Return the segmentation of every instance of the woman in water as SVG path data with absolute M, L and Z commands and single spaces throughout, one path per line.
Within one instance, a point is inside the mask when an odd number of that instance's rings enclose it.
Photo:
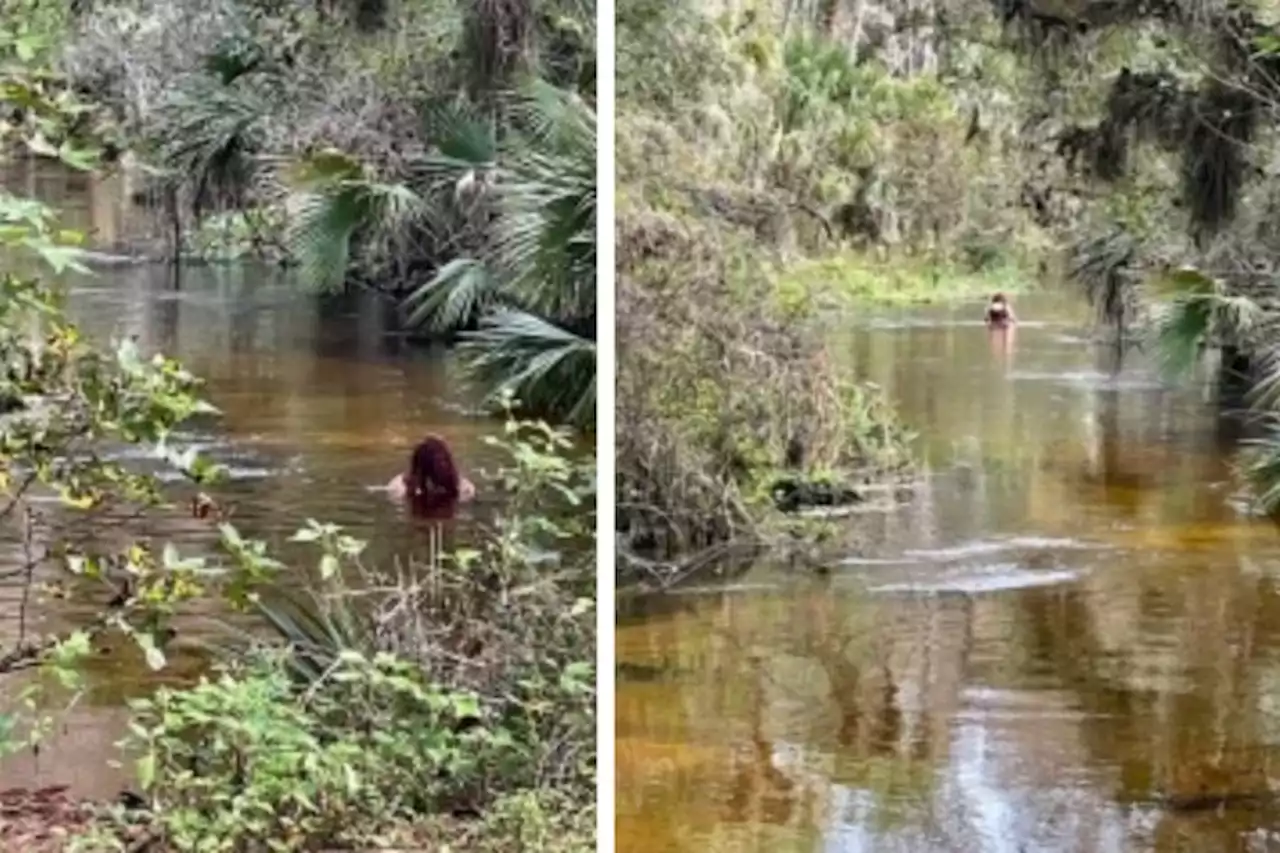
M 986 308 L 984 319 L 989 328 L 1004 328 L 1008 326 L 1017 324 L 1017 319 L 1011 305 L 1006 298 L 1003 293 L 997 292 L 992 297 Z
M 414 449 L 407 472 L 396 476 L 387 487 L 392 496 L 405 500 L 415 515 L 432 518 L 451 517 L 458 504 L 469 502 L 475 495 L 475 485 L 459 474 L 448 446 L 440 436 L 429 435 Z
M 1015 332 L 1014 327 L 1018 322 L 1011 305 L 1003 293 L 998 292 L 993 295 L 986 308 L 984 317 L 989 333 L 989 341 L 993 354 L 1007 365 L 1012 354 Z

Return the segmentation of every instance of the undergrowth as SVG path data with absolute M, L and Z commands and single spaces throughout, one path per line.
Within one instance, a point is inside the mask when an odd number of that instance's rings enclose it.
M 312 522 L 293 537 L 318 548 L 320 570 L 311 590 L 284 597 L 265 589 L 260 607 L 275 637 L 229 646 L 218 669 L 192 688 L 162 688 L 152 697 L 133 701 L 129 736 L 122 742 L 145 802 L 140 807 L 115 809 L 79 850 L 120 849 L 142 831 L 164 849 L 189 850 L 320 849 L 327 847 L 435 843 L 479 850 L 584 851 L 594 849 L 595 750 L 594 613 L 591 488 L 594 468 L 565 460 L 566 436 L 544 425 L 511 422 L 503 444 L 510 458 L 491 483 L 510 501 L 493 532 L 476 546 L 411 558 L 392 568 L 365 565 L 362 544 L 337 527 Z

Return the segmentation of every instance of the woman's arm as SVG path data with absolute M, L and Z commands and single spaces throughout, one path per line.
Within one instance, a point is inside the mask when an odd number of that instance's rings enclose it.
M 476 489 L 473 483 L 465 477 L 461 477 L 459 484 L 459 501 L 463 503 L 469 502 L 474 499 L 476 493 Z
M 394 498 L 401 498 L 405 497 L 407 490 L 405 483 L 405 478 L 403 474 L 397 474 L 388 484 L 386 488 L 389 494 Z

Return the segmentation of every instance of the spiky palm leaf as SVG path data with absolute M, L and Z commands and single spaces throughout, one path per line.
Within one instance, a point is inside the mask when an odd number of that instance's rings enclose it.
M 573 148 L 546 155 L 534 149 L 514 155 L 505 180 L 498 185 L 497 202 L 501 214 L 495 226 L 490 261 L 497 275 L 505 280 L 504 293 L 527 309 L 555 318 L 594 317 L 596 300 L 596 206 L 594 132 L 589 140 L 579 140 Z
M 418 165 L 436 189 L 451 188 L 478 172 L 493 173 L 489 204 L 497 215 L 481 260 L 497 281 L 503 301 L 552 318 L 594 318 L 596 254 L 595 223 L 595 170 L 596 124 L 594 113 L 577 97 L 540 81 L 529 84 L 507 107 L 511 119 L 521 130 L 505 140 L 500 151 L 494 147 L 491 127 L 457 106 L 439 107 L 430 113 L 427 124 L 438 140 L 439 153 Z M 475 316 L 448 322 L 438 314 L 448 300 L 432 291 L 451 287 L 456 270 L 439 274 L 413 292 L 407 300 L 412 323 L 436 330 L 473 324 Z
M 224 87 L 211 79 L 197 78 L 173 93 L 162 109 L 157 141 L 161 163 L 196 187 L 195 202 L 197 210 L 208 204 L 210 192 L 223 192 L 237 199 L 251 181 L 254 171 L 252 155 L 258 145 L 258 131 L 267 108 L 262 100 L 245 90 Z
M 310 684 L 318 680 L 344 650 L 357 650 L 368 653 L 376 647 L 376 631 L 371 618 L 357 610 L 352 599 L 343 597 L 322 600 L 313 593 L 305 597 L 282 597 L 271 602 L 258 602 L 258 610 L 279 637 L 291 650 L 290 663 L 297 678 L 304 683 Z
M 478 331 L 466 335 L 464 350 L 472 375 L 493 393 L 510 388 L 525 405 L 586 425 L 594 415 L 595 381 L 596 249 L 595 114 L 580 98 L 542 82 L 534 82 L 508 104 L 507 114 L 518 130 L 511 133 L 495 153 L 479 125 L 463 116 L 437 113 L 441 154 L 424 167 L 442 183 L 455 182 L 481 168 L 494 175 L 486 203 L 496 215 L 483 249 L 476 257 L 453 260 L 406 299 L 410 322 L 438 332 L 478 325 Z
M 1280 336 L 1280 321 L 1273 310 L 1270 314 L 1263 314 L 1256 337 L 1267 342 L 1261 345 L 1255 350 L 1258 372 L 1257 380 L 1252 392 L 1252 406 L 1259 411 L 1280 413 L 1280 344 L 1274 343 Z
M 451 261 L 440 269 L 433 278 L 408 297 L 404 304 L 410 311 L 407 321 L 411 326 L 425 326 L 437 333 L 466 328 L 492 304 L 496 289 L 496 281 L 482 262 L 464 258 Z
M 1198 363 L 1204 345 L 1219 344 L 1239 345 L 1249 339 L 1261 318 L 1261 308 L 1249 297 L 1228 294 L 1221 282 L 1193 269 L 1183 269 L 1157 279 L 1153 289 L 1160 300 L 1156 307 L 1155 340 L 1157 356 L 1166 375 L 1174 378 L 1189 375 Z
M 498 155 L 496 134 L 492 120 L 485 118 L 471 105 L 456 100 L 432 105 L 423 111 L 423 129 L 438 150 L 443 165 L 464 166 L 471 168 L 493 166 Z
M 1174 379 L 1184 377 L 1192 373 L 1199 362 L 1201 347 L 1206 341 L 1211 331 L 1213 314 L 1211 300 L 1207 297 L 1184 297 L 1156 308 L 1154 332 L 1155 351 L 1161 371 L 1167 378 Z
M 495 168 L 498 156 L 498 144 L 493 119 L 480 115 L 473 106 L 454 101 L 431 105 L 423 111 L 423 132 L 436 148 L 436 153 L 413 161 L 410 167 L 414 181 L 421 184 L 425 194 L 437 199 L 443 206 L 449 206 L 458 194 L 458 188 L 464 181 L 488 174 Z
M 309 287 L 323 291 L 334 291 L 344 284 L 350 262 L 353 237 L 363 228 L 393 228 L 424 213 L 425 206 L 421 198 L 406 185 L 383 183 L 369 179 L 362 164 L 341 152 L 326 151 L 303 161 L 295 171 L 294 179 L 296 190 L 289 203 L 293 210 L 286 238 L 291 252 L 298 261 L 302 280 Z
M 523 405 L 543 411 L 555 412 L 574 425 L 587 426 L 594 421 L 596 389 L 596 343 L 530 313 L 514 309 L 500 309 L 484 315 L 477 331 L 466 336 L 463 350 L 469 357 L 469 369 L 473 376 L 488 387 L 493 398 L 507 390 Z
M 1265 415 L 1264 432 L 1261 437 L 1246 441 L 1247 448 L 1244 457 L 1243 473 L 1246 480 L 1251 485 L 1256 508 L 1269 515 L 1274 515 L 1280 508 L 1280 414 L 1272 412 Z
M 1089 304 L 1094 309 L 1098 324 L 1113 326 L 1123 333 L 1132 313 L 1134 299 L 1133 286 L 1136 280 L 1131 267 L 1137 252 L 1137 243 L 1131 235 L 1122 229 L 1116 229 L 1108 233 L 1085 238 L 1071 248 L 1068 278 L 1080 285 Z

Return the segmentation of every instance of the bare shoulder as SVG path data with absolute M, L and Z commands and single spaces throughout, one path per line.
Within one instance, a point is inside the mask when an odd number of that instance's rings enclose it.
M 403 498 L 407 491 L 403 474 L 398 474 L 388 483 L 386 488 L 389 495 L 394 498 Z

